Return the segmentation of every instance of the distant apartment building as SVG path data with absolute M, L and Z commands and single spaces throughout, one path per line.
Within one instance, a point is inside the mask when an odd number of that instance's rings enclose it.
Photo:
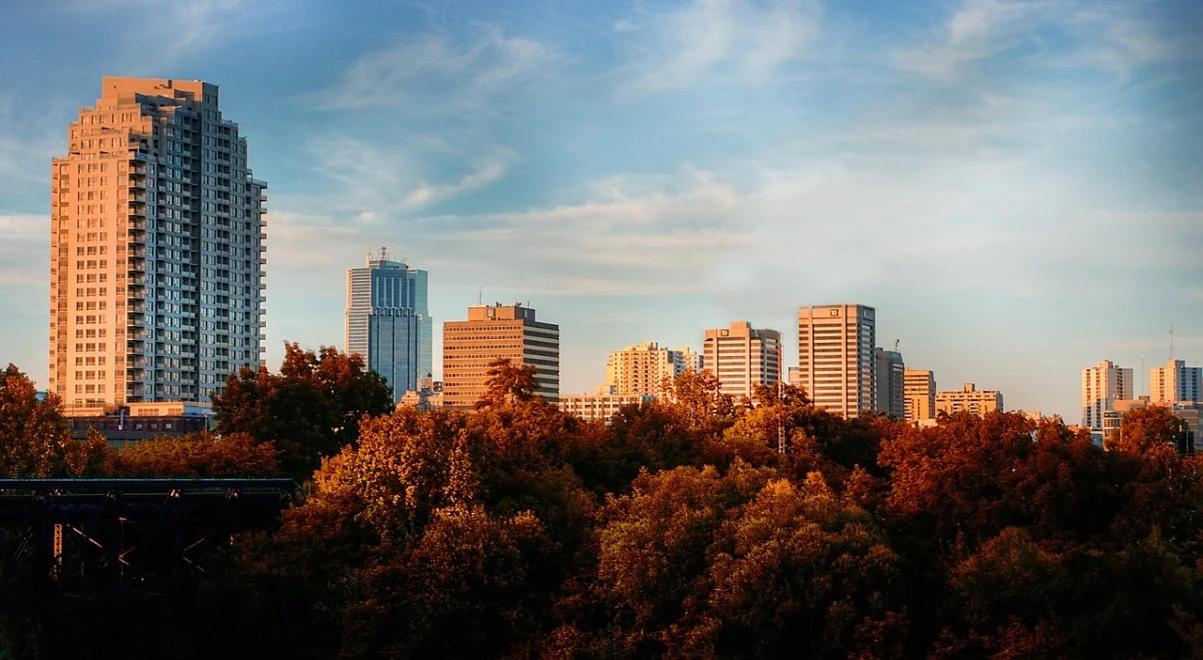
M 936 383 L 933 370 L 904 369 L 905 420 L 909 422 L 919 422 L 925 420 L 936 419 Z
M 229 375 L 244 367 L 259 367 L 264 341 L 265 183 L 252 177 L 246 140 L 220 110 L 217 85 L 191 80 L 104 77 L 96 105 L 82 110 L 68 129 L 68 154 L 53 159 L 51 169 L 50 244 L 49 389 L 61 398 L 67 409 L 166 401 L 205 402 L 221 390 Z
M 655 342 L 644 342 L 610 352 L 607 362 L 605 391 L 617 395 L 659 395 L 665 382 L 686 371 L 693 371 L 701 368 L 701 355 L 685 347 L 672 350 L 660 346 Z
M 879 347 L 876 351 L 875 361 L 876 377 L 876 395 L 875 410 L 892 417 L 903 419 L 906 415 L 905 380 L 905 366 L 901 352 L 885 350 Z
M 877 403 L 875 313 L 875 308 L 854 304 L 801 307 L 798 311 L 798 343 L 799 361 L 796 384 L 803 387 L 816 406 L 846 418 L 852 418 L 872 411 Z
M 1154 402 L 1146 395 L 1133 399 L 1122 399 L 1113 401 L 1112 409 L 1103 412 L 1102 430 L 1091 432 L 1092 439 L 1101 446 L 1110 447 L 1122 437 L 1123 419 L 1131 411 L 1148 408 L 1152 405 L 1166 407 L 1169 412 L 1183 421 L 1186 426 L 1185 436 L 1178 439 L 1177 448 L 1179 452 L 1188 454 L 1203 450 L 1203 403 L 1186 401 L 1170 402 Z
M 394 402 L 399 402 L 406 391 L 416 390 L 419 379 L 432 374 L 432 321 L 428 309 L 428 275 L 426 271 L 411 268 L 401 261 L 388 259 L 387 249 L 382 248 L 378 255 L 366 257 L 366 266 L 348 269 L 346 276 L 346 303 L 344 337 L 347 352 L 360 355 L 369 369 L 382 377 L 393 391 Z
M 556 403 L 559 395 L 559 325 L 536 320 L 536 310 L 519 304 L 505 305 L 498 303 L 492 305 L 475 305 L 468 308 L 467 320 L 445 322 L 443 336 L 443 405 L 458 408 L 470 408 L 487 390 L 488 364 L 495 359 L 505 358 L 516 364 L 532 365 L 536 368 L 537 395 L 552 403 Z
M 1095 366 L 1082 369 L 1081 386 L 1082 427 L 1098 433 L 1103 432 L 1103 414 L 1113 409 L 1114 400 L 1134 399 L 1133 384 L 1133 371 L 1129 368 L 1120 368 L 1109 360 L 1102 360 Z
M 968 412 L 980 416 L 990 412 L 1001 412 L 1003 408 L 1003 396 L 1000 391 L 990 390 L 978 390 L 974 383 L 965 383 L 961 390 L 949 391 L 938 391 L 936 395 L 936 408 L 937 416 L 941 413 L 952 414 L 960 412 Z
M 734 321 L 727 327 L 705 330 L 703 346 L 703 367 L 717 376 L 722 393 L 736 397 L 752 397 L 756 385 L 776 385 L 781 379 L 782 357 L 780 333 L 774 330 L 752 328 L 748 322 Z
M 655 397 L 649 394 L 600 394 L 591 394 L 565 395 L 559 398 L 559 409 L 564 412 L 588 420 L 601 421 L 609 425 L 611 419 L 623 408 L 629 406 L 638 406 L 653 401 Z
M 420 410 L 432 410 L 444 408 L 442 381 L 434 381 L 430 376 L 418 378 L 416 389 L 406 391 L 395 406 L 399 409 L 404 406 L 413 406 Z
M 1203 367 L 1187 367 L 1183 360 L 1170 359 L 1163 367 L 1154 367 L 1149 370 L 1149 398 L 1152 403 L 1197 402 L 1203 401 L 1201 397 L 1201 380 L 1203 380 Z

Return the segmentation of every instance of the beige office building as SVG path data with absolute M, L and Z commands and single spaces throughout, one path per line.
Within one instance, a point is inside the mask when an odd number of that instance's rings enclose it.
M 803 307 L 798 309 L 798 334 L 799 362 L 796 379 L 816 406 L 847 418 L 856 417 L 874 410 L 876 403 L 875 311 L 873 307 L 852 304 Z
M 217 86 L 198 81 L 105 77 L 95 107 L 83 108 L 68 129 L 68 154 L 54 159 L 51 168 L 51 211 L 49 388 L 71 409 L 100 405 L 170 401 L 205 402 L 222 388 L 228 376 L 242 367 L 259 367 L 264 339 L 264 182 L 254 179 L 247 161 L 247 143 L 237 124 L 221 116 Z
M 904 369 L 905 419 L 909 422 L 918 422 L 922 420 L 936 419 L 936 383 L 933 370 Z
M 559 398 L 559 410 L 588 420 L 601 421 L 609 425 L 611 419 L 625 406 L 639 406 L 655 399 L 652 395 L 644 394 L 592 394 L 564 395 Z
M 1163 367 L 1154 367 L 1149 370 L 1149 398 L 1152 403 L 1190 402 L 1195 403 L 1202 402 L 1201 391 L 1203 376 L 1203 368 L 1197 367 L 1187 367 L 1183 360 L 1170 359 Z
M 974 383 L 965 383 L 960 391 L 938 391 L 936 395 L 936 413 L 954 414 L 960 412 L 969 412 L 980 416 L 990 412 L 999 412 L 1003 410 L 1003 397 L 1001 392 L 993 390 L 978 390 Z
M 528 364 L 536 367 L 537 395 L 552 403 L 557 403 L 559 392 L 559 327 L 555 324 L 537 321 L 535 310 L 518 304 L 504 305 L 498 303 L 493 305 L 476 305 L 469 307 L 467 321 L 445 321 L 443 337 L 443 400 L 445 405 L 457 408 L 471 408 L 486 391 L 488 365 L 493 359 L 506 358 L 517 364 Z
M 782 357 L 780 333 L 774 330 L 752 328 L 748 322 L 736 321 L 725 327 L 705 330 L 703 348 L 703 367 L 717 376 L 722 393 L 736 397 L 751 397 L 757 384 L 774 385 L 781 380 Z
M 1100 433 L 1103 429 L 1103 413 L 1112 410 L 1115 400 L 1134 399 L 1132 369 L 1120 368 L 1109 360 L 1102 360 L 1095 366 L 1082 369 L 1081 386 L 1082 427 Z
M 701 356 L 685 346 L 674 350 L 659 346 L 656 342 L 643 342 L 610 353 L 606 364 L 606 383 L 603 389 L 614 395 L 660 395 L 665 382 L 686 371 L 701 369 Z

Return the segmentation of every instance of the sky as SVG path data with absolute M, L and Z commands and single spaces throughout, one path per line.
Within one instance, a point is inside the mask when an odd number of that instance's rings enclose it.
M 793 1 L 601 2 L 582 0 L 447 2 L 0 0 L 0 337 L 0 363 L 14 362 L 44 386 L 47 371 L 49 161 L 66 150 L 66 125 L 98 96 L 101 75 L 202 79 L 220 86 L 223 114 L 241 125 L 255 177 L 268 181 L 267 363 L 278 368 L 286 339 L 311 347 L 342 344 L 345 272 L 382 244 L 429 273 L 437 368 L 442 321 L 462 319 L 476 301 L 526 302 L 561 329 L 562 393 L 590 391 L 603 380 L 607 352 L 642 340 L 700 348 L 704 329 L 740 320 L 782 331 L 787 366 L 797 360 L 795 312 L 799 305 L 860 302 L 877 308 L 879 346 L 899 345 L 908 368 L 933 368 L 940 390 L 970 382 L 1003 392 L 1007 409 L 1043 410 L 1078 422 L 1080 370 L 1106 358 L 1136 370 L 1136 390 L 1146 393 L 1147 369 L 1174 354 L 1192 364 L 1203 362 L 1203 3 L 970 0 L 942 2 Z

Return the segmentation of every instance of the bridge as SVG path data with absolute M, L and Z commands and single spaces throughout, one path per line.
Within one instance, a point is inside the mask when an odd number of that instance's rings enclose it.
M 29 597 L 42 607 L 85 607 L 165 596 L 188 589 L 216 556 L 230 549 L 238 532 L 276 529 L 283 509 L 289 505 L 299 488 L 293 480 L 276 478 L 126 479 L 79 479 L 0 479 L 0 582 L 9 596 L 0 597 L 0 607 L 30 607 Z

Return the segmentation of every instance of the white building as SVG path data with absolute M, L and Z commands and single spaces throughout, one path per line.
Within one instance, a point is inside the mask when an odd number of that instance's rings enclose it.
M 736 397 L 752 397 L 756 385 L 776 385 L 781 379 L 782 359 L 780 333 L 774 330 L 753 328 L 746 321 L 735 321 L 727 328 L 715 328 L 704 331 L 703 362 L 704 368 L 717 376 L 722 393 Z
M 1149 395 L 1151 403 L 1194 402 L 1201 402 L 1201 380 L 1203 380 L 1203 367 L 1187 367 L 1183 360 L 1170 359 L 1163 367 L 1154 367 L 1149 370 Z
M 1131 369 L 1118 367 L 1109 360 L 1102 360 L 1096 366 L 1083 369 L 1081 379 L 1082 426 L 1094 432 L 1103 431 L 1104 413 L 1114 409 L 1114 400 L 1134 399 L 1133 384 L 1133 373 Z

